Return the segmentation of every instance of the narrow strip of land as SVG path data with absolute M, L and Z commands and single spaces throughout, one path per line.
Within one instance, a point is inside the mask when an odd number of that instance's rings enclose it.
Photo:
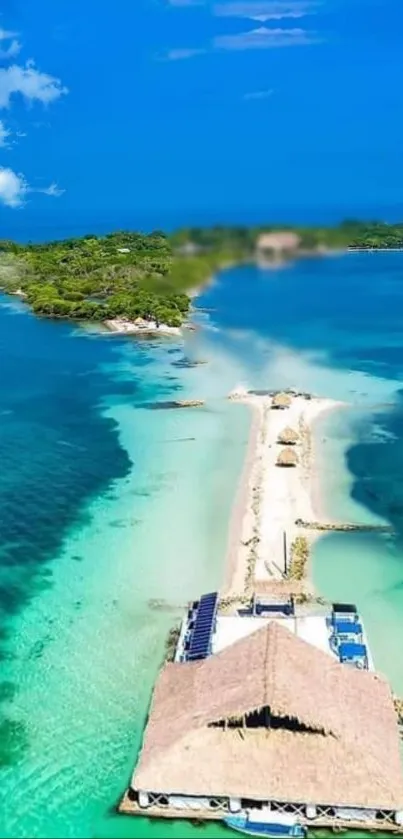
M 230 396 L 251 406 L 253 414 L 249 443 L 244 467 L 230 523 L 223 596 L 232 598 L 246 594 L 257 584 L 279 583 L 288 577 L 292 558 L 292 548 L 297 538 L 313 540 L 319 531 L 326 529 L 326 523 L 318 519 L 318 513 L 314 509 L 314 472 L 312 446 L 312 424 L 325 412 L 339 408 L 344 404 L 330 399 L 296 395 L 259 396 L 249 393 L 236 392 Z M 307 533 L 306 523 L 314 523 L 318 526 Z

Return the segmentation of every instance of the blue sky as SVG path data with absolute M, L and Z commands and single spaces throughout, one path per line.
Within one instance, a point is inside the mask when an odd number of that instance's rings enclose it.
M 291 208 L 361 208 L 390 207 L 403 202 L 403 63 L 401 59 L 403 4 L 401 0 L 164 0 L 116 0 L 112 3 L 68 0 L 3 0 L 0 24 L 0 223 L 7 225 L 10 217 L 51 215 L 56 225 L 74 216 L 90 226 L 91 219 L 152 218 L 161 226 L 173 217 L 182 223 L 211 215 L 223 221 L 286 213 Z

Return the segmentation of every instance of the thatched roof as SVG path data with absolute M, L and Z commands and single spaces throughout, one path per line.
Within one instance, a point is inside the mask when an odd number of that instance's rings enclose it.
M 299 434 L 295 430 L 290 427 L 287 427 L 281 431 L 278 437 L 278 442 L 284 445 L 293 445 L 299 442 Z
M 293 449 L 287 448 L 283 448 L 280 452 L 277 458 L 277 466 L 294 466 L 298 465 L 298 459 L 297 455 Z
M 400 761 L 397 721 L 389 686 L 381 677 L 368 671 L 355 670 L 299 638 L 277 623 L 269 622 L 265 627 L 201 662 L 165 665 L 156 684 L 148 724 L 138 767 L 131 782 L 135 789 L 185 795 L 246 797 L 257 800 L 272 800 L 385 809 L 403 808 L 403 784 Z M 311 732 L 291 732 L 285 728 L 263 729 L 245 729 L 240 737 L 239 730 L 210 727 L 213 722 L 238 717 L 268 706 L 273 716 L 297 720 Z
M 272 401 L 271 408 L 285 408 L 291 405 L 292 398 L 289 394 L 280 392 L 274 395 Z

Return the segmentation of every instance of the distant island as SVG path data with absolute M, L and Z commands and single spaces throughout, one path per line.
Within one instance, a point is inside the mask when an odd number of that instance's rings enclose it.
M 127 333 L 139 331 L 178 331 L 190 313 L 192 292 L 202 287 L 216 271 L 228 265 L 254 260 L 258 256 L 270 261 L 346 249 L 384 250 L 403 249 L 403 223 L 393 224 L 348 220 L 336 227 L 224 226 L 185 228 L 168 235 L 158 230 L 148 234 L 122 231 L 103 236 L 92 235 L 41 244 L 20 244 L 0 239 L 0 287 L 5 292 L 21 295 L 38 315 L 82 321 L 106 322 L 111 329 Z

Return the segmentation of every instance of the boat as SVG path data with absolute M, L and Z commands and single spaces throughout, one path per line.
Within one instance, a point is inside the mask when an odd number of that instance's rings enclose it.
M 300 824 L 295 816 L 272 811 L 264 808 L 262 809 L 253 809 L 243 810 L 238 813 L 229 815 L 225 817 L 224 821 L 227 827 L 250 836 L 263 837 L 297 837 L 301 839 L 307 835 L 307 831 L 306 827 Z

